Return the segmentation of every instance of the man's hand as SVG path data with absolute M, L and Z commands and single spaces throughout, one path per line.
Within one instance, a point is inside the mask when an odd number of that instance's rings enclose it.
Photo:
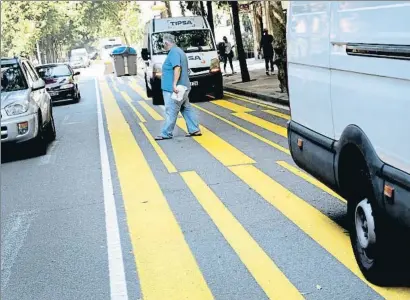
M 173 88 L 174 93 L 178 94 L 179 92 L 179 90 L 178 90 L 176 85 L 174 83 Z

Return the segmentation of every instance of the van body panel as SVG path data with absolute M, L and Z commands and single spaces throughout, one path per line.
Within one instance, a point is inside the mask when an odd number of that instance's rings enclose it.
M 292 118 L 301 125 L 311 128 L 316 132 L 334 138 L 333 122 L 331 113 L 330 88 L 329 47 L 329 35 L 330 27 L 329 23 L 330 7 L 330 3 L 321 1 L 296 1 L 290 7 L 287 30 L 288 42 L 288 78 L 290 86 L 298 86 L 298 89 L 293 89 L 289 92 L 291 98 Z
M 340 175 L 344 167 L 340 159 L 344 150 L 351 146 L 360 151 L 367 165 L 377 207 L 391 218 L 410 227 L 410 20 L 410 3 L 405 1 L 291 1 L 287 21 L 289 93 L 291 113 L 291 120 L 288 126 L 288 140 L 292 157 L 298 166 L 305 170 L 336 191 L 343 194 Z M 387 198 L 383 192 L 385 183 L 394 188 L 394 198 Z M 303 147 L 298 146 L 298 140 L 303 140 Z
M 350 124 L 356 124 L 366 133 L 378 155 L 383 161 L 410 174 L 410 139 L 403 137 L 403 130 L 410 129 L 410 59 L 410 3 L 403 1 L 332 1 L 331 6 L 331 51 L 330 58 L 331 78 L 331 93 L 335 136 L 335 140 L 339 139 L 344 129 Z M 388 57 L 372 57 L 348 55 L 345 48 L 348 44 L 377 45 L 377 49 L 389 48 L 390 45 L 409 46 L 409 59 L 392 59 Z

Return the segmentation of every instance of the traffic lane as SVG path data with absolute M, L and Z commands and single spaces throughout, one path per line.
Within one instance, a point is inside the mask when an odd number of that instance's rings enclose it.
M 80 103 L 63 105 L 54 107 L 54 114 L 57 131 L 57 139 L 49 148 L 46 156 L 14 161 L 3 164 L 1 169 L 2 187 L 2 267 L 6 268 L 2 275 L 2 291 L 4 299 L 109 299 L 109 288 L 104 211 L 97 126 L 97 116 L 94 80 L 86 79 L 80 83 L 82 98 Z
M 263 247 L 280 265 L 282 270 L 297 286 L 300 291 L 306 292 L 316 299 L 325 299 L 338 295 L 349 295 L 353 297 L 358 294 L 377 299 L 377 295 L 339 263 L 318 245 L 297 228 L 282 215 L 243 185 L 237 178 L 212 157 L 192 139 L 183 138 L 184 133 L 177 128 L 174 140 L 160 143 L 162 149 L 179 170 L 196 170 L 205 181 L 219 195 L 221 200 Z M 187 240 L 206 278 L 215 296 L 222 297 L 217 293 L 227 289 L 227 279 L 232 280 L 240 278 L 251 284 L 243 273 L 230 274 L 231 270 L 238 270 L 237 261 L 226 258 L 227 252 L 223 251 L 222 259 L 218 256 L 221 261 L 227 261 L 234 265 L 227 265 L 223 272 L 218 273 L 219 268 L 213 264 L 212 253 L 208 253 L 200 246 L 202 241 L 208 242 L 212 240 L 219 244 L 218 240 L 213 233 L 212 227 L 206 224 L 207 216 L 195 211 L 195 206 L 191 201 L 189 195 L 180 180 L 170 180 L 170 176 L 177 177 L 173 175 L 169 175 L 144 137 L 139 131 L 135 115 L 127 104 L 120 104 L 128 112 L 124 112 L 138 143 L 143 150 L 158 181 L 176 216 Z M 233 133 L 232 129 L 224 127 L 223 123 L 219 122 L 205 114 L 200 114 L 201 123 L 218 135 L 223 137 L 232 144 L 239 140 L 247 139 L 246 135 L 240 132 Z M 148 121 L 146 125 L 153 136 L 160 130 L 161 122 Z M 246 149 L 259 149 L 263 144 L 249 138 Z M 272 160 L 278 155 L 271 149 L 265 148 L 265 154 Z M 326 285 L 326 291 L 314 291 L 317 284 Z M 235 284 L 237 291 L 247 285 L 240 281 Z M 140 113 L 149 121 L 150 115 L 141 109 Z M 314 188 L 313 199 L 323 193 Z M 141 101 L 136 94 L 132 96 L 135 101 Z M 271 163 L 270 168 L 279 173 Z M 222 278 L 217 281 L 209 278 Z M 252 292 L 256 293 L 257 289 L 252 288 Z M 161 108 L 156 108 L 157 112 L 161 112 Z M 318 265 L 325 265 L 318 270 Z M 121 97 L 116 100 L 122 103 Z M 351 284 L 357 288 L 351 289 Z M 235 297 L 234 291 L 230 296 Z

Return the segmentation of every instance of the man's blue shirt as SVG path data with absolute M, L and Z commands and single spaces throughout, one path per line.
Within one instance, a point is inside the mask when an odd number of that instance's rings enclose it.
M 181 72 L 180 77 L 176 85 L 181 85 L 185 86 L 190 90 L 190 82 L 188 72 L 188 62 L 187 57 L 183 50 L 177 46 L 173 46 L 169 52 L 167 57 L 162 67 L 162 74 L 161 87 L 163 91 L 173 92 L 173 87 L 174 67 L 179 66 L 181 67 Z

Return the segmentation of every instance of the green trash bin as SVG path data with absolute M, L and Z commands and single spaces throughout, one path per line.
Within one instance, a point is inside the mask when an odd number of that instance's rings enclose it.
M 113 59 L 114 72 L 117 77 L 128 75 L 137 75 L 137 54 L 135 49 L 131 47 L 124 46 L 118 47 L 114 49 L 111 55 Z

